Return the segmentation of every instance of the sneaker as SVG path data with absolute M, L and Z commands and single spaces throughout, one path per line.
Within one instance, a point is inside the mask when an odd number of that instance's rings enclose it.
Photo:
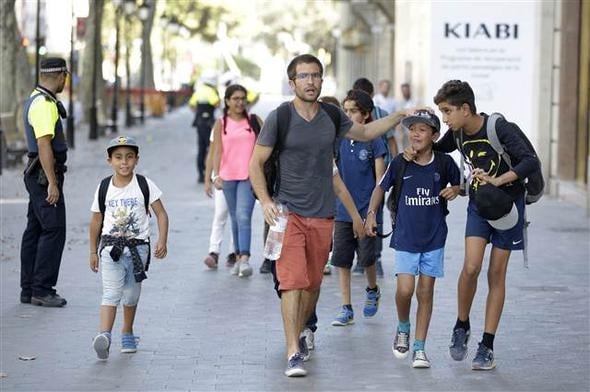
M 331 266 L 330 262 L 327 262 L 325 266 L 323 271 L 323 275 L 331 275 Z
M 94 338 L 93 343 L 93 347 L 96 352 L 98 360 L 105 360 L 108 358 L 111 341 L 109 334 L 105 333 L 100 333 Z
M 490 370 L 496 367 L 493 351 L 480 342 L 477 350 L 476 355 L 472 362 L 472 370 Z
M 232 267 L 234 266 L 237 261 L 237 256 L 235 252 L 231 252 L 233 253 L 228 254 L 226 258 L 226 266 L 231 268 Z
M 205 257 L 204 262 L 204 264 L 211 269 L 217 269 L 218 263 L 218 253 L 212 252 L 211 252 Z
M 306 336 L 302 335 L 301 335 L 299 339 L 299 352 L 301 355 L 304 362 L 309 361 L 311 358 L 311 353 L 308 347 L 306 340 Z
M 336 318 L 332 321 L 331 325 L 334 326 L 345 326 L 354 324 L 354 314 L 352 310 L 350 310 L 343 306 L 340 312 Z
M 20 298 L 20 303 L 25 304 L 31 304 L 31 300 L 32 296 L 30 293 L 22 292 L 21 291 Z
M 288 360 L 287 366 L 284 374 L 289 377 L 302 377 L 307 375 L 307 372 L 304 367 L 303 359 L 300 353 L 294 353 Z
M 271 269 L 271 265 L 272 261 L 268 259 L 264 259 L 264 260 L 259 270 L 260 274 L 267 274 L 272 272 Z
M 132 334 L 123 334 L 122 337 L 122 345 L 121 352 L 124 353 L 133 353 L 137 352 L 137 337 L 136 337 Z
M 462 328 L 458 328 L 453 330 L 452 339 L 449 348 L 450 355 L 454 360 L 459 361 L 464 360 L 467 354 L 467 344 L 469 340 L 470 336 L 470 330 L 466 330 Z
M 376 274 L 378 277 L 382 277 L 384 276 L 381 259 L 378 259 L 375 264 L 376 268 Z
M 231 268 L 230 270 L 230 274 L 233 275 L 237 276 L 239 273 L 240 266 L 240 262 L 235 262 Z
M 377 291 L 366 289 L 366 298 L 365 305 L 363 311 L 363 316 L 369 318 L 367 317 L 372 317 L 377 313 L 379 305 L 380 297 L 380 290 L 377 286 Z
M 409 337 L 410 339 L 409 333 L 401 332 L 398 329 L 395 336 L 392 348 L 393 353 L 397 359 L 404 359 L 408 356 L 409 352 Z
M 412 363 L 412 367 L 415 368 L 430 368 L 431 366 L 430 360 L 427 357 L 424 350 L 417 350 L 413 352 Z
M 314 335 L 313 331 L 309 328 L 305 328 L 301 334 L 302 337 L 303 335 L 306 339 L 306 342 L 308 350 L 314 350 L 315 346 Z
M 242 261 L 238 263 L 235 264 L 239 265 L 238 270 L 238 276 L 242 278 L 243 277 L 247 277 L 253 274 L 253 270 L 248 261 Z
M 33 295 L 31 298 L 31 304 L 40 306 L 49 307 L 62 307 L 68 302 L 57 294 L 48 294 L 42 297 Z
M 355 275 L 363 275 L 364 273 L 364 268 L 360 266 L 358 262 L 357 263 L 352 270 L 352 274 Z

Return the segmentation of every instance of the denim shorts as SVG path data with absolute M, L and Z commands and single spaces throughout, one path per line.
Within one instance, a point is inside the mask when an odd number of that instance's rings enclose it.
M 524 221 L 524 207 L 525 209 L 524 197 L 520 197 L 515 203 L 519 215 L 517 224 L 512 228 L 508 230 L 497 230 L 490 225 L 487 220 L 481 217 L 478 213 L 475 203 L 470 200 L 467 209 L 467 219 L 466 224 L 465 237 L 474 236 L 484 238 L 494 246 L 501 249 L 508 250 L 522 250 L 524 247 L 523 235 Z
M 436 278 L 442 278 L 444 275 L 444 247 L 427 252 L 417 253 L 401 251 L 395 250 L 395 274 L 404 274 L 417 275 L 421 274 Z
M 135 281 L 132 258 L 129 248 L 125 247 L 123 252 L 118 261 L 113 261 L 110 255 L 112 246 L 107 246 L 101 251 L 100 258 L 100 265 L 103 288 L 103 293 L 101 305 L 112 306 L 118 306 L 120 302 L 125 306 L 135 306 L 138 302 L 141 290 L 141 283 Z M 148 244 L 136 246 L 145 268 L 149 249 Z

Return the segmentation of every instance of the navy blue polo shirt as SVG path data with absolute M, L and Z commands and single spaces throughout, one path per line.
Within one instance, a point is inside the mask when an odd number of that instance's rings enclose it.
M 370 142 L 360 142 L 347 139 L 342 139 L 339 147 L 339 157 L 337 161 L 337 166 L 341 177 L 352 197 L 359 213 L 362 217 L 366 217 L 371 195 L 376 183 L 374 168 L 374 159 L 384 157 L 387 153 L 387 149 L 384 142 L 380 137 Z M 335 220 L 343 222 L 352 222 L 352 219 L 339 199 L 337 201 L 337 211 Z M 382 223 L 382 214 L 378 212 L 376 214 L 378 223 Z
M 403 175 L 403 180 L 397 213 L 395 229 L 389 246 L 397 250 L 415 253 L 427 252 L 444 247 L 448 231 L 439 193 L 449 183 L 453 185 L 459 185 L 460 177 L 459 169 L 451 157 L 447 155 L 443 156 L 443 161 L 446 166 L 447 184 L 441 177 L 433 155 L 433 160 L 428 164 L 424 166 L 419 165 L 414 162 L 409 162 Z M 395 179 L 400 163 L 403 158 L 400 153 L 389 165 L 380 183 L 382 189 L 387 192 L 395 183 Z

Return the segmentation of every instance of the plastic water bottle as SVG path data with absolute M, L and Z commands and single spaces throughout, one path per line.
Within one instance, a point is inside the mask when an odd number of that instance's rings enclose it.
M 277 208 L 279 212 L 274 224 L 270 226 L 265 245 L 264 252 L 264 258 L 271 260 L 278 260 L 280 256 L 282 248 L 284 236 L 287 224 L 288 214 L 288 208 L 284 205 L 277 202 Z

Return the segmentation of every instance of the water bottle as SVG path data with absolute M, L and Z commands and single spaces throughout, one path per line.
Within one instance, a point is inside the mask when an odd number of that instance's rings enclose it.
M 280 256 L 282 248 L 285 230 L 286 230 L 288 215 L 288 210 L 286 206 L 278 202 L 276 205 L 279 212 L 274 224 L 270 226 L 265 245 L 264 252 L 264 258 L 271 260 L 278 260 Z

